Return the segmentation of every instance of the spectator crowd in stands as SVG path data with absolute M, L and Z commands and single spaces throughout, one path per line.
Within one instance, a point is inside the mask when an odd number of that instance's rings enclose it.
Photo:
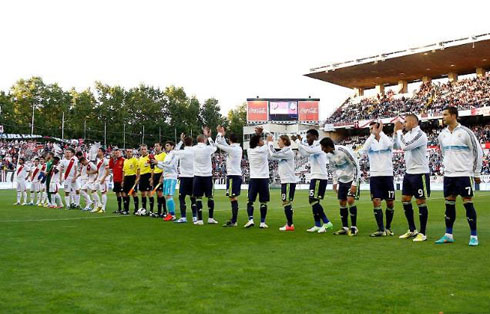
M 415 112 L 422 115 L 440 113 L 444 107 L 450 104 L 458 107 L 459 110 L 464 110 L 483 107 L 490 106 L 490 74 L 488 73 L 481 77 L 466 78 L 455 82 L 437 83 L 430 82 L 422 83 L 419 89 L 415 91 L 411 97 L 405 95 L 400 97 L 390 90 L 384 96 L 378 95 L 375 97 L 366 97 L 359 100 L 355 98 L 348 100 L 333 113 L 326 121 L 326 123 L 339 123 L 349 121 L 369 120 L 373 117 L 380 118 L 386 118 L 395 117 L 404 113 L 410 113 Z

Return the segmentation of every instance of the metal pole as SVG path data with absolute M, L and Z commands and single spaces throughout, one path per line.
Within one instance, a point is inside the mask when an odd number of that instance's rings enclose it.
M 176 128 L 174 128 L 174 143 L 177 143 L 177 135 Z
M 62 114 L 62 127 L 61 138 L 63 141 L 64 137 L 64 111 Z
M 34 131 L 34 119 L 35 109 L 35 105 L 33 102 L 32 111 L 31 126 L 31 135 L 33 135 Z
M 161 142 L 161 127 L 159 127 L 159 142 Z
M 126 126 L 124 122 L 123 127 L 123 148 L 126 149 L 126 145 L 125 147 L 126 144 L 125 131 Z
M 84 136 L 83 137 L 85 141 L 86 139 L 86 118 L 84 121 Z
M 141 144 L 144 144 L 144 141 L 145 129 L 143 124 L 142 136 L 142 140 Z
M 105 120 L 104 127 L 104 147 L 107 147 L 106 138 L 106 122 Z

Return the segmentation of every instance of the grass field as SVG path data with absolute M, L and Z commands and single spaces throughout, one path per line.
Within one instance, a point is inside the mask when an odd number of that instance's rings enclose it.
M 0 313 L 146 313 L 161 312 L 184 313 L 218 312 L 249 313 L 259 312 L 354 313 L 358 312 L 391 313 L 490 312 L 490 245 L 490 215 L 489 211 L 490 193 L 478 193 L 475 201 L 478 217 L 480 247 L 468 247 L 469 231 L 462 205 L 458 202 L 454 244 L 435 246 L 434 241 L 444 233 L 444 207 L 441 193 L 435 192 L 429 203 L 428 242 L 420 243 L 397 239 L 407 228 L 401 204 L 397 202 L 393 227 L 396 237 L 369 239 L 368 234 L 375 230 L 374 216 L 365 192 L 358 204 L 359 211 L 358 226 L 361 234 L 355 238 L 325 234 L 308 234 L 305 230 L 312 225 L 311 210 L 308 205 L 306 191 L 298 191 L 295 202 L 295 233 L 282 233 L 277 230 L 285 221 L 277 190 L 273 189 L 268 218 L 269 229 L 222 228 L 220 224 L 229 218 L 229 204 L 219 190 L 216 199 L 218 225 L 195 226 L 191 224 L 181 225 L 146 217 L 128 217 L 12 205 L 15 200 L 15 191 L 0 191 L 0 290 Z M 339 209 L 330 190 L 324 206 L 336 229 L 340 226 Z M 245 194 L 240 199 L 239 225 L 245 223 Z M 117 205 L 111 195 L 108 211 L 112 212 Z

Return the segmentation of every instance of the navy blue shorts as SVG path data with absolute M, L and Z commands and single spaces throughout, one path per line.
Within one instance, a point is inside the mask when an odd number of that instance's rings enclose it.
M 377 177 L 370 177 L 370 185 L 371 199 L 374 199 L 378 198 L 382 200 L 395 200 L 395 196 L 394 181 L 393 176 L 379 176 Z
M 241 192 L 242 176 L 235 175 L 231 175 L 226 177 L 226 196 L 230 197 L 234 197 L 239 196 Z
M 192 177 L 183 177 L 178 180 L 180 180 L 179 189 L 179 195 L 187 196 L 193 196 L 193 182 L 194 178 Z
M 359 199 L 360 192 L 360 188 L 358 186 L 355 194 L 352 194 L 350 191 L 352 185 L 352 181 L 347 183 L 338 182 L 338 188 L 337 199 L 340 200 L 347 200 L 348 197 L 353 197 L 351 198 Z
M 285 183 L 281 184 L 281 200 L 284 202 L 293 202 L 295 193 L 296 185 L 296 183 Z
M 199 176 L 195 176 L 193 182 L 193 195 L 196 197 L 201 197 L 205 195 L 208 198 L 213 197 L 213 181 L 212 176 L 206 177 Z
M 462 197 L 473 197 L 473 190 L 474 182 L 472 177 L 448 177 L 444 176 L 444 197 L 447 197 L 451 195 L 455 196 L 459 195 Z
M 430 197 L 431 192 L 430 187 L 430 178 L 429 174 L 405 174 L 403 180 L 402 195 L 413 196 L 417 199 L 424 199 Z
M 263 203 L 271 201 L 270 200 L 269 183 L 269 179 L 267 178 L 259 178 L 261 179 L 253 178 L 255 179 L 250 179 L 248 191 L 248 200 L 251 202 L 255 202 L 257 197 L 258 194 L 259 196 L 259 202 Z
M 328 182 L 328 180 L 318 179 L 312 179 L 310 182 L 309 192 L 309 196 L 310 198 L 319 199 L 323 199 L 324 197 Z

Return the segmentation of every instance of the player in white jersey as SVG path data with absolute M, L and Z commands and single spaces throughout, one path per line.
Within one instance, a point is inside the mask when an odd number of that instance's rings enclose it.
M 309 202 L 312 207 L 312 209 L 315 225 L 307 230 L 309 232 L 325 233 L 328 229 L 332 229 L 333 225 L 326 215 L 324 210 L 320 202 L 323 200 L 328 182 L 327 162 L 328 163 L 326 154 L 322 150 L 319 141 L 319 135 L 318 131 L 314 129 L 307 130 L 306 139 L 306 143 L 303 143 L 300 136 L 293 136 L 292 138 L 298 145 L 298 149 L 301 155 L 308 158 L 310 165 L 311 177 L 309 191 Z
M 60 161 L 59 157 L 53 157 L 52 162 L 51 173 L 50 175 L 51 177 L 49 185 L 49 191 L 51 199 L 51 204 L 48 206 L 51 208 L 63 208 L 63 203 L 59 191 L 61 180 L 63 174 L 60 168 Z
M 444 174 L 444 194 L 446 206 L 445 218 L 446 226 L 446 234 L 438 240 L 435 244 L 454 243 L 453 232 L 453 226 L 456 216 L 455 202 L 458 195 L 462 197 L 467 219 L 470 229 L 470 237 L 469 246 L 476 246 L 479 244 L 477 234 L 477 215 L 472 201 L 473 195 L 474 183 L 481 183 L 480 176 L 482 168 L 482 160 L 483 152 L 480 143 L 472 131 L 466 127 L 458 123 L 458 111 L 456 107 L 446 107 L 443 111 L 443 121 L 446 128 L 442 130 L 438 138 L 443 158 Z
M 109 177 L 109 160 L 105 158 L 105 149 L 101 147 L 98 149 L 96 167 L 97 171 L 96 188 L 101 195 L 101 201 L 100 205 L 95 212 L 106 212 L 107 198 L 108 185 Z
M 254 203 L 259 195 L 261 221 L 259 227 L 262 228 L 269 228 L 265 222 L 267 213 L 267 204 L 270 200 L 269 181 L 269 161 L 268 163 L 269 150 L 262 138 L 263 129 L 259 127 L 260 128 L 256 128 L 256 133 L 250 139 L 250 148 L 247 153 L 248 153 L 250 176 L 248 192 L 248 200 L 247 205 L 248 221 L 244 227 L 249 228 L 255 225 L 253 220 L 254 210 Z
M 192 138 L 182 133 L 181 136 L 181 141 L 177 145 L 173 151 L 173 153 L 177 155 L 179 163 L 179 201 L 181 216 L 176 222 L 179 223 L 187 223 L 186 212 L 186 203 L 185 199 L 187 195 L 190 197 L 193 222 L 197 222 L 197 208 L 196 199 L 193 195 L 194 164 L 194 152 L 192 148 Z M 180 149 L 182 145 L 184 145 L 184 150 Z
M 393 141 L 383 131 L 383 126 L 382 122 L 379 123 L 373 122 L 370 124 L 371 130 L 371 134 L 366 141 L 362 149 L 362 153 L 367 155 L 369 159 L 370 171 L 370 187 L 371 197 L 374 209 L 374 214 L 378 228 L 379 229 L 370 235 L 372 237 L 382 237 L 388 235 L 393 236 L 394 234 L 391 230 L 391 225 L 394 214 L 394 206 L 395 194 L 393 174 Z M 382 207 L 381 209 L 382 200 L 386 201 L 386 227 L 384 224 Z
M 29 168 L 25 163 L 25 159 L 21 157 L 19 160 L 18 165 L 15 172 L 16 176 L 17 194 L 17 202 L 13 204 L 15 205 L 26 205 L 28 204 L 27 199 L 27 186 L 26 186 L 29 173 Z M 22 204 L 21 204 L 22 196 L 24 201 Z
M 82 156 L 79 161 L 82 166 L 82 171 L 87 174 L 87 182 L 84 188 L 92 195 L 93 209 L 89 212 L 99 212 L 99 210 L 102 206 L 99 196 L 97 192 L 97 179 L 98 175 L 97 166 L 86 158 Z M 83 210 L 89 211 L 86 209 Z
M 203 225 L 202 214 L 202 199 L 204 195 L 207 197 L 209 213 L 208 224 L 215 224 L 219 223 L 214 218 L 214 201 L 213 194 L 214 190 L 212 172 L 212 156 L 216 151 L 217 149 L 211 137 L 211 132 L 209 128 L 205 127 L 202 134 L 197 137 L 198 144 L 192 147 L 194 154 L 194 170 L 193 193 L 196 198 L 197 212 L 198 217 L 195 223 L 197 225 Z M 205 145 L 208 140 L 211 145 Z
M 36 157 L 34 160 L 34 163 L 30 170 L 29 178 L 31 183 L 30 186 L 31 186 L 30 191 L 30 201 L 29 205 L 34 205 L 35 201 L 36 198 L 37 200 L 36 205 L 40 205 L 42 195 L 41 191 L 40 187 L 41 189 L 40 177 L 39 177 L 41 170 L 42 167 L 39 162 L 39 158 Z
M 165 198 L 166 202 L 166 206 L 168 211 L 168 215 L 164 219 L 164 221 L 173 221 L 176 219 L 175 214 L 175 202 L 173 198 L 175 191 L 177 183 L 178 171 L 178 157 L 174 150 L 175 146 L 175 143 L 171 141 L 167 141 L 165 145 L 166 155 L 164 161 L 160 161 L 157 163 L 157 167 L 163 170 L 163 194 Z M 180 217 L 185 219 L 185 217 Z
M 292 205 L 294 198 L 296 186 L 298 180 L 295 174 L 295 155 L 291 147 L 291 141 L 287 135 L 281 135 L 278 141 L 279 151 L 275 151 L 273 143 L 273 138 L 270 134 L 267 138 L 268 143 L 267 143 L 269 151 L 269 157 L 273 160 L 278 160 L 278 170 L 281 183 L 281 198 L 287 222 L 284 226 L 279 228 L 280 231 L 294 231 L 293 216 L 293 210 Z
M 47 194 L 45 181 L 46 179 L 46 166 L 45 159 L 42 155 L 40 158 L 40 163 L 41 167 L 39 175 L 40 179 L 40 184 L 41 202 L 37 205 L 40 206 L 47 206 Z
M 65 157 L 60 164 L 60 168 L 62 172 L 61 179 L 63 183 L 63 187 L 65 194 L 65 203 L 66 209 L 75 208 L 79 208 L 79 188 L 77 184 L 77 167 L 78 161 L 75 155 L 75 150 L 71 147 L 65 150 Z M 71 193 L 73 196 L 74 202 L 71 202 L 70 199 Z
M 359 198 L 360 170 L 358 159 L 353 151 L 348 147 L 340 145 L 335 145 L 331 138 L 325 137 L 320 142 L 322 149 L 327 155 L 329 162 L 332 168 L 333 182 L 333 189 L 336 194 L 339 201 L 342 228 L 334 233 L 334 235 L 344 235 L 355 236 L 358 234 L 357 221 L 357 207 L 354 201 Z M 349 228 L 348 222 L 349 212 L 351 219 L 351 227 Z
M 406 173 L 403 178 L 402 197 L 402 202 L 406 218 L 409 226 L 409 230 L 398 238 L 405 239 L 415 238 L 412 241 L 417 242 L 426 241 L 426 228 L 428 217 L 428 211 L 426 198 L 430 197 L 430 175 L 428 154 L 427 147 L 427 135 L 420 129 L 418 117 L 414 114 L 410 114 L 405 117 L 405 121 L 404 125 L 399 121 L 395 122 L 394 135 L 394 147 L 404 151 L 404 157 L 406 164 Z M 419 210 L 420 226 L 420 233 L 416 230 L 414 218 L 414 214 L 411 200 L 414 195 Z M 405 134 L 401 131 L 405 129 Z
M 230 220 L 223 225 L 223 227 L 233 227 L 237 226 L 237 220 L 239 207 L 238 204 L 238 197 L 241 193 L 242 176 L 241 163 L 243 153 L 237 137 L 234 133 L 229 134 L 229 138 L 230 144 L 227 143 L 225 137 L 225 128 L 218 125 L 217 130 L 216 146 L 220 149 L 226 152 L 226 194 L 229 198 L 231 204 L 232 216 Z
M 77 173 L 78 177 L 77 181 L 79 182 L 80 192 L 83 197 L 85 200 L 85 207 L 81 210 L 88 211 L 92 210 L 92 201 L 89 194 L 87 167 L 80 163 L 80 159 L 84 156 L 83 152 L 79 151 L 76 154 L 77 160 L 78 158 L 79 165 Z

